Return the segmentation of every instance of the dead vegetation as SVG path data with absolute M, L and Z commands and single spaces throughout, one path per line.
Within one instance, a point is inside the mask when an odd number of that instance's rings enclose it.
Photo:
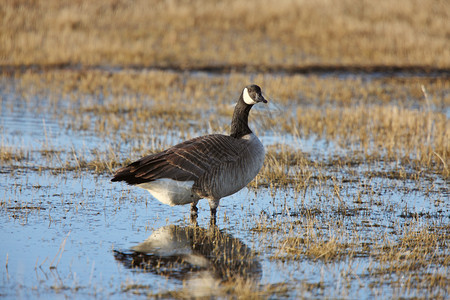
M 260 84 L 271 100 L 268 108 L 254 111 L 251 117 L 251 126 L 258 132 L 268 131 L 290 136 L 289 146 L 269 145 L 266 163 L 259 177 L 258 183 L 267 185 L 274 182 L 278 185 L 291 185 L 297 182 L 306 182 L 311 175 L 309 170 L 316 169 L 318 161 L 331 165 L 354 165 L 381 162 L 389 163 L 394 162 L 403 168 L 408 167 L 414 173 L 422 174 L 430 172 L 440 174 L 445 178 L 449 177 L 450 123 L 447 116 L 450 103 L 446 95 L 450 89 L 449 82 L 444 78 L 376 78 L 366 81 L 356 78 L 336 79 L 332 77 L 256 75 L 251 80 Z M 234 74 L 227 76 L 189 76 L 178 73 L 159 71 L 142 72 L 66 71 L 55 71 L 42 73 L 27 72 L 15 81 L 12 92 L 19 93 L 27 107 L 36 111 L 49 111 L 70 130 L 92 132 L 108 138 L 112 147 L 96 154 L 100 161 L 90 159 L 82 163 L 76 162 L 77 166 L 90 166 L 99 173 L 121 164 L 122 159 L 114 143 L 134 143 L 132 151 L 140 155 L 160 150 L 182 139 L 212 132 L 227 133 L 235 99 L 244 82 L 250 82 L 249 76 L 244 74 Z M 311 138 L 326 141 L 342 149 L 344 155 L 330 156 L 314 153 L 312 159 L 302 152 L 302 140 Z M 13 157 L 4 151 L 3 162 Z M 3 76 L 3 82 L 11 80 Z M 15 158 L 24 157 L 18 153 Z M 405 172 L 400 169 L 392 171 Z
M 412 65 L 449 67 L 448 31 L 449 7 L 448 1 L 438 0 L 393 2 L 386 0 L 374 2 L 370 1 L 335 1 L 327 0 L 313 1 L 218 1 L 167 1 L 149 3 L 141 0 L 129 1 L 108 0 L 100 3 L 89 1 L 25 1 L 15 0 L 5 2 L 1 10 L 0 49 L 1 65 L 121 65 L 194 67 L 199 66 L 255 66 L 259 68 L 274 66 L 331 65 L 389 65 L 408 66 Z

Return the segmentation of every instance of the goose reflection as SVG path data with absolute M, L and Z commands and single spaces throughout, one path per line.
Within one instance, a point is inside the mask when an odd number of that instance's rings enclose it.
M 185 227 L 170 225 L 157 229 L 143 242 L 126 252 L 114 251 L 115 258 L 128 268 L 156 274 L 185 281 L 193 281 L 201 279 L 203 285 L 206 279 L 211 280 L 215 284 L 226 281 L 243 280 L 259 281 L 261 277 L 261 266 L 254 252 L 238 239 L 220 231 L 216 226 L 206 229 L 196 226 L 189 226 Z

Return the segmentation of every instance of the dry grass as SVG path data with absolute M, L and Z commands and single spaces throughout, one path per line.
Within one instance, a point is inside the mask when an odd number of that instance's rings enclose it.
M 293 126 L 301 128 L 328 140 L 336 141 L 341 148 L 356 148 L 362 151 L 367 157 L 375 153 L 382 153 L 385 160 L 399 160 L 408 165 L 426 166 L 432 169 L 440 170 L 444 176 L 449 176 L 448 164 L 450 157 L 450 122 L 444 114 L 437 112 L 421 111 L 416 109 L 400 108 L 396 106 L 360 105 L 356 107 L 332 108 L 323 109 L 319 108 L 301 108 L 297 109 L 297 115 L 301 117 L 293 121 L 298 124 Z
M 318 168 L 317 158 L 325 159 L 326 164 L 339 165 L 356 165 L 380 161 L 391 162 L 400 162 L 400 166 L 410 168 L 418 173 L 437 172 L 447 179 L 450 174 L 450 122 L 447 116 L 450 103 L 447 95 L 450 88 L 449 81 L 444 78 L 382 78 L 363 81 L 358 78 L 337 79 L 332 77 L 259 75 L 252 78 L 244 74 L 232 74 L 228 76 L 190 76 L 186 74 L 160 71 L 140 72 L 70 71 L 53 71 L 41 73 L 27 72 L 21 75 L 10 92 L 19 94 L 26 105 L 36 111 L 50 112 L 70 129 L 92 132 L 108 137 L 111 147 L 107 152 L 94 154 L 99 160 L 84 160 L 81 154 L 79 165 L 87 166 L 101 172 L 121 164 L 120 148 L 114 144 L 134 143 L 128 156 L 135 157 L 156 151 L 173 144 L 178 140 L 212 132 L 227 133 L 235 99 L 242 86 L 251 81 L 256 82 L 262 86 L 271 103 L 263 111 L 253 110 L 250 123 L 258 133 L 266 131 L 292 135 L 291 146 L 275 145 L 269 148 L 266 163 L 258 179 L 259 184 L 291 185 L 302 182 L 305 188 L 313 170 Z M 313 153 L 315 162 L 301 151 L 301 140 L 313 137 L 331 142 L 345 151 L 345 156 L 320 157 L 320 153 Z M 11 87 L 5 83 L 5 93 Z M 36 96 L 43 101 L 36 102 Z M 392 170 L 398 173 L 405 170 Z
M 309 179 L 313 173 L 312 169 L 317 167 L 317 163 L 312 162 L 305 157 L 301 151 L 297 151 L 284 145 L 275 145 L 270 147 L 266 153 L 265 163 L 263 168 L 260 172 L 256 181 L 254 181 L 255 187 L 264 186 L 269 186 L 272 188 L 283 186 L 292 186 L 303 190 L 309 183 Z
M 6 162 L 10 163 L 15 162 L 19 162 L 27 158 L 28 155 L 25 154 L 23 150 L 19 149 L 14 149 L 16 148 L 10 147 L 0 146 L 0 162 L 6 163 Z
M 61 64 L 167 66 L 190 67 L 223 65 L 269 66 L 340 65 L 410 65 L 433 66 L 448 68 L 450 64 L 448 41 L 450 5 L 446 0 L 358 1 L 293 1 L 289 0 L 275 1 L 170 1 L 150 2 L 141 0 L 129 1 L 111 0 L 99 2 L 85 1 L 31 1 L 7 0 L 0 10 L 0 65 L 38 65 Z
M 355 255 L 357 245 L 355 244 L 341 243 L 335 238 L 320 241 L 316 238 L 304 240 L 304 238 L 292 237 L 284 240 L 278 247 L 279 253 L 272 258 L 285 261 L 291 259 L 301 259 L 322 260 L 326 262 L 330 262 L 344 259 L 353 258 Z

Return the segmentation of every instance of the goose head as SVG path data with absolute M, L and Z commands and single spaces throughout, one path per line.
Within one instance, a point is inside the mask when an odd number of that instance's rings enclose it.
M 253 105 L 259 102 L 267 103 L 267 100 L 263 97 L 261 89 L 258 85 L 253 84 L 246 86 L 243 90 L 241 95 L 241 99 L 248 105 Z

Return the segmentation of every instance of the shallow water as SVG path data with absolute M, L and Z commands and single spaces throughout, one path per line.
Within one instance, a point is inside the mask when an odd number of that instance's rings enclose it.
M 416 181 L 367 176 L 368 172 L 383 172 L 390 169 L 389 163 L 334 169 L 330 167 L 326 175 L 327 179 L 299 192 L 292 188 L 269 188 L 245 189 L 222 200 L 218 212 L 218 232 L 209 230 L 209 209 L 206 200 L 199 201 L 198 229 L 193 227 L 189 219 L 189 206 L 170 207 L 156 201 L 144 190 L 110 182 L 111 175 L 107 172 L 99 174 L 81 169 L 66 171 L 63 167 L 77 165 L 77 155 L 92 160 L 94 151 L 107 151 L 110 143 L 107 136 L 88 130 L 73 130 L 60 118 L 45 110 L 45 98 L 39 97 L 23 102 L 10 86 L 15 82 L 4 80 L 0 115 L 1 143 L 6 148 L 21 151 L 26 158 L 17 161 L 3 162 L 0 174 L 1 207 L 0 214 L 0 268 L 0 296 L 7 298 L 40 298 L 93 297 L 124 298 L 128 294 L 145 298 L 149 295 L 177 292 L 197 296 L 223 296 L 217 289 L 238 274 L 242 280 L 252 279 L 259 286 L 282 286 L 276 297 L 345 297 L 353 298 L 434 296 L 422 290 L 408 292 L 386 282 L 379 289 L 367 270 L 377 264 L 369 257 L 359 257 L 328 262 L 304 257 L 293 260 L 277 259 L 276 239 L 303 235 L 308 228 L 306 212 L 314 212 L 318 231 L 331 238 L 345 230 L 344 239 L 350 241 L 357 236 L 371 242 L 378 237 L 390 236 L 394 242 L 400 237 L 395 234 L 414 220 L 415 226 L 429 225 L 448 227 L 450 222 L 449 184 L 437 175 L 431 175 L 418 187 Z M 260 131 L 261 139 L 265 145 L 287 144 L 313 158 L 320 159 L 344 151 L 332 142 L 315 138 L 302 139 Z M 119 155 L 126 156 L 133 146 L 132 142 L 121 145 Z M 274 231 L 258 232 L 258 223 L 272 224 Z M 449 266 L 433 266 L 432 272 L 448 274 Z M 449 290 L 444 287 L 435 294 L 444 296 Z M 179 137 L 175 134 L 167 143 L 174 143 Z M 341 195 L 336 197 L 336 181 Z M 300 225 L 290 229 L 292 222 Z

